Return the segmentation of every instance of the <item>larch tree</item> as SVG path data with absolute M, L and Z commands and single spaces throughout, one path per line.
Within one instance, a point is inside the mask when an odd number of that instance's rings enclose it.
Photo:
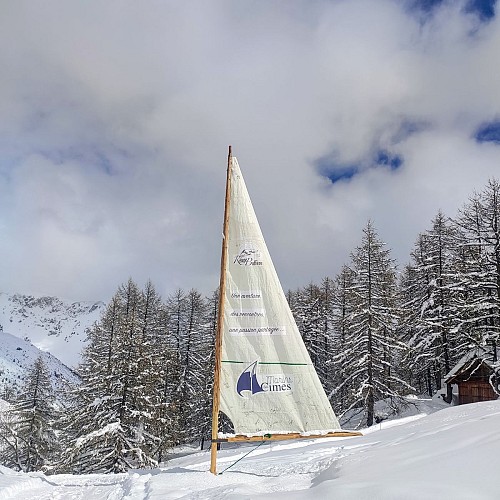
M 180 391 L 187 404 L 184 408 L 188 411 L 184 420 L 188 439 L 196 438 L 201 441 L 203 431 L 207 397 L 205 384 L 207 376 L 210 377 L 210 359 L 213 340 L 207 306 L 206 302 L 198 291 L 193 289 L 187 294 L 187 322 L 184 335 L 182 358 L 183 375 L 181 379 Z
M 335 386 L 335 379 L 337 375 L 331 362 L 335 346 L 333 321 L 334 321 L 335 282 L 330 277 L 323 277 L 320 287 L 321 296 L 320 307 L 321 333 L 319 338 L 320 360 L 320 369 L 318 373 L 323 384 L 325 390 L 328 395 Z
M 349 405 L 346 410 L 362 411 L 366 418 L 366 425 L 371 426 L 376 421 L 375 404 L 376 400 L 385 400 L 395 413 L 404 401 L 402 396 L 413 389 L 398 376 L 395 366 L 405 346 L 397 337 L 397 323 L 398 319 L 396 269 L 389 250 L 384 247 L 375 230 L 372 223 L 368 222 L 364 230 L 361 244 L 352 254 L 352 269 L 354 273 L 352 285 L 349 291 L 352 302 L 349 308 L 351 312 L 346 337 L 344 358 L 348 384 L 350 388 Z
M 416 388 L 419 394 L 427 393 L 431 397 L 436 388 L 433 382 L 434 378 L 432 372 L 434 364 L 432 349 L 418 345 L 421 338 L 425 338 L 425 326 L 421 321 L 422 306 L 428 299 L 428 285 L 427 276 L 423 269 L 417 264 L 421 261 L 420 254 L 422 250 L 423 238 L 420 236 L 412 253 L 414 260 L 404 268 L 401 277 L 399 295 L 401 318 L 399 324 L 399 332 L 401 339 L 407 346 L 402 359 L 402 370 L 406 373 L 405 380 Z
M 40 355 L 35 361 L 27 377 L 22 391 L 2 420 L 0 431 L 0 449 L 3 448 L 2 457 L 2 463 L 7 466 L 23 472 L 36 471 L 48 466 L 55 457 L 55 452 L 58 448 L 56 435 L 54 431 L 54 422 L 57 414 L 54 404 L 54 395 L 47 367 Z
M 171 368 L 173 355 L 167 344 L 167 325 L 165 321 L 165 308 L 161 298 L 151 281 L 148 281 L 140 295 L 139 330 L 139 337 L 136 341 L 138 348 L 138 363 L 136 381 L 135 411 L 137 416 L 136 431 L 140 446 L 148 456 L 155 457 L 161 462 L 167 449 L 171 447 L 176 429 L 171 413 L 173 409 L 167 396 L 172 389 L 168 385 L 168 373 Z
M 462 351 L 479 346 L 489 346 L 495 361 L 497 357 L 497 347 L 500 340 L 500 182 L 492 178 L 481 192 L 474 194 L 455 219 L 455 223 L 459 227 L 462 237 L 459 246 L 462 257 L 461 275 L 460 316 L 462 320 L 460 331 L 462 335 Z
M 149 435 L 144 433 L 149 417 L 149 409 L 144 405 L 149 395 L 144 391 L 147 377 L 143 376 L 145 355 L 143 343 L 145 320 L 144 297 L 135 283 L 131 279 L 124 285 L 120 286 L 101 319 L 88 333 L 88 344 L 82 355 L 82 362 L 78 370 L 83 383 L 74 391 L 72 441 L 66 452 L 61 464 L 64 469 L 82 473 L 97 472 L 122 472 L 130 468 L 152 466 L 156 463 L 149 453 L 152 446 L 146 439 Z
M 215 341 L 217 326 L 219 291 L 217 288 L 206 300 L 205 318 L 206 320 L 206 330 L 204 334 L 203 345 L 203 353 L 204 359 L 201 370 L 203 381 L 200 393 L 199 411 L 198 418 L 198 424 L 201 440 L 201 448 L 203 449 L 205 440 L 210 437 L 212 418 L 213 388 L 215 361 Z M 227 432 L 227 429 L 223 428 L 224 421 L 220 417 L 219 422 L 221 432 Z
M 414 309 L 412 315 L 416 321 L 413 334 L 409 340 L 409 344 L 412 350 L 413 370 L 419 370 L 421 377 L 425 372 L 427 379 L 427 386 L 435 390 L 440 389 L 443 376 L 450 371 L 457 359 L 456 346 L 458 311 L 455 298 L 456 294 L 455 250 L 456 232 L 454 228 L 442 212 L 438 212 L 432 223 L 431 229 L 420 235 L 416 247 L 412 253 L 412 280 L 405 286 L 413 288 L 414 294 L 412 302 L 406 304 Z M 451 387 L 448 387 L 447 401 L 451 401 Z
M 297 292 L 297 299 L 294 308 L 294 313 L 298 328 L 313 364 L 322 383 L 326 383 L 326 375 L 325 364 L 328 356 L 324 346 L 329 344 L 324 337 L 325 331 L 326 313 L 323 301 L 322 292 L 319 286 L 312 283 Z
M 334 281 L 332 300 L 331 325 L 332 330 L 331 341 L 331 357 L 328 361 L 329 365 L 329 380 L 326 389 L 335 412 L 340 415 L 347 409 L 348 405 L 350 389 L 349 382 L 349 376 L 351 365 L 351 361 L 347 356 L 346 345 L 349 333 L 349 322 L 353 312 L 354 303 L 353 288 L 355 272 L 345 264 Z
M 209 306 L 207 302 L 197 290 L 193 289 L 188 293 L 178 290 L 166 300 L 166 308 L 168 317 L 170 344 L 176 355 L 179 371 L 176 376 L 176 397 L 179 420 L 179 442 L 197 439 L 202 441 L 207 433 L 207 420 L 210 414 L 210 384 L 206 378 L 212 379 L 214 332 L 214 305 Z

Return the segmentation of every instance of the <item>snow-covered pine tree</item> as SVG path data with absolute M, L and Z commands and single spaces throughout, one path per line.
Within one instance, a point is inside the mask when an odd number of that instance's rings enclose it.
M 401 340 L 408 346 L 403 356 L 401 369 L 405 374 L 404 378 L 410 385 L 414 386 L 419 394 L 427 393 L 431 397 L 435 388 L 433 382 L 434 378 L 432 374 L 433 360 L 430 348 L 416 354 L 413 343 L 418 340 L 421 327 L 421 312 L 422 306 L 428 299 L 428 284 L 425 279 L 426 275 L 415 263 L 419 261 L 418 250 L 422 248 L 423 239 L 421 234 L 413 252 L 416 256 L 416 260 L 406 266 L 403 271 L 400 280 L 399 297 L 401 316 L 398 328 Z
M 204 344 L 206 361 L 202 373 L 204 378 L 203 385 L 200 395 L 199 416 L 198 425 L 200 430 L 201 442 L 201 447 L 203 450 L 205 440 L 210 437 L 212 418 L 213 389 L 215 358 L 215 339 L 217 326 L 219 291 L 217 288 L 206 300 L 206 332 L 204 340 Z M 224 419 L 219 417 L 219 424 L 221 432 L 228 432 L 228 429 L 224 428 Z
M 327 325 L 326 309 L 323 303 L 323 298 L 321 289 L 315 284 L 311 283 L 298 291 L 294 311 L 295 317 L 299 331 L 320 379 L 323 385 L 326 383 L 326 362 L 329 356 L 325 349 L 325 345 L 329 345 L 325 335 L 329 333 L 325 329 L 325 324 Z
M 402 315 L 399 327 L 402 338 L 408 346 L 402 365 L 407 369 L 408 377 L 410 382 L 414 381 L 420 393 L 426 392 L 431 396 L 440 386 L 441 369 L 435 355 L 436 347 L 436 337 L 429 333 L 429 326 L 423 318 L 423 314 L 431 298 L 431 284 L 433 280 L 432 268 L 429 264 L 428 251 L 429 242 L 424 234 L 420 234 L 411 253 L 411 261 L 405 268 L 401 278 L 399 298 Z
M 28 472 L 40 470 L 54 460 L 57 447 L 57 441 L 54 429 L 54 421 L 57 415 L 54 404 L 54 395 L 48 370 L 41 356 L 35 360 L 21 392 L 0 423 L 0 440 L 1 460 L 4 465 L 19 471 Z
M 375 402 L 383 399 L 395 412 L 403 402 L 403 395 L 413 389 L 399 377 L 395 368 L 399 358 L 399 353 L 406 347 L 397 338 L 396 331 L 398 316 L 396 297 L 397 292 L 396 281 L 396 268 L 389 251 L 380 240 L 371 222 L 364 228 L 361 245 L 352 254 L 352 268 L 355 274 L 350 292 L 353 301 L 345 346 L 345 358 L 347 365 L 344 370 L 347 375 L 347 382 L 350 388 L 349 405 L 346 410 L 362 411 L 366 417 L 366 423 L 369 427 L 376 421 Z
M 172 394 L 172 404 L 175 408 L 178 432 L 176 438 L 175 444 L 179 444 L 184 442 L 186 437 L 185 428 L 185 416 L 187 413 L 183 390 L 181 389 L 182 381 L 185 375 L 183 366 L 184 332 L 187 321 L 187 303 L 185 291 L 177 289 L 174 293 L 168 296 L 165 305 L 167 327 L 168 335 L 167 342 L 175 357 L 175 361 L 171 367 L 177 370 L 171 371 L 169 382 L 173 388 L 174 394 Z
M 455 220 L 456 225 L 460 228 L 462 238 L 459 244 L 459 252 L 461 257 L 460 276 L 461 289 L 458 295 L 461 321 L 460 330 L 460 350 L 462 354 L 471 348 L 481 345 L 489 345 L 492 352 L 493 360 L 497 359 L 497 347 L 500 341 L 500 181 L 491 178 L 481 193 L 474 194 L 459 213 Z
M 167 310 L 170 311 L 171 323 L 170 331 L 174 336 L 180 370 L 177 391 L 179 396 L 178 400 L 181 435 L 183 441 L 202 440 L 205 431 L 207 406 L 206 377 L 213 377 L 210 372 L 213 343 L 213 333 L 207 304 L 199 292 L 193 289 L 186 295 L 179 289 L 167 302 Z
M 151 433 L 159 439 L 154 455 L 158 463 L 164 461 L 172 447 L 180 442 L 182 431 L 180 427 L 180 398 L 178 387 L 180 368 L 178 356 L 173 346 L 170 330 L 170 319 L 164 303 L 162 303 L 160 313 L 159 321 L 161 325 L 161 333 L 154 336 L 152 341 L 153 357 L 152 366 L 156 367 L 156 373 L 153 377 L 153 382 L 156 386 L 151 399 L 152 405 L 151 410 L 153 427 Z
M 106 427 L 112 414 L 110 399 L 112 380 L 113 357 L 116 333 L 118 329 L 119 317 L 119 301 L 116 293 L 108 305 L 100 321 L 95 324 L 87 333 L 87 344 L 82 353 L 82 360 L 77 370 L 81 378 L 81 383 L 66 394 L 66 411 L 61 423 L 63 429 L 62 438 L 64 449 L 57 468 L 62 472 L 76 472 L 80 473 L 101 471 L 99 458 L 103 453 L 101 449 L 103 444 L 98 442 L 95 448 L 95 455 L 91 445 L 87 446 L 84 437 Z
M 144 444 L 144 398 L 144 378 L 139 374 L 142 366 L 143 313 L 143 303 L 141 294 L 136 284 L 131 279 L 124 285 L 120 286 L 103 315 L 102 319 L 88 333 L 88 344 L 82 355 L 82 362 L 79 368 L 82 382 L 75 392 L 73 406 L 73 426 L 67 430 L 72 431 L 72 441 L 60 462 L 63 469 L 81 473 L 100 472 L 121 472 L 133 467 L 144 467 L 157 464 L 149 455 L 149 447 Z
M 293 315 L 295 321 L 300 333 L 302 329 L 300 312 L 301 306 L 300 301 L 301 289 L 297 289 L 295 290 L 288 290 L 286 294 L 286 299 Z
M 433 391 L 441 388 L 441 378 L 449 372 L 457 359 L 455 346 L 456 342 L 457 321 L 458 311 L 454 297 L 456 290 L 456 278 L 454 264 L 455 245 L 457 233 L 440 210 L 433 220 L 431 229 L 420 235 L 412 255 L 411 274 L 406 275 L 412 279 L 404 285 L 408 288 L 402 293 L 409 296 L 409 289 L 413 290 L 412 300 L 404 305 L 408 318 L 414 318 L 413 334 L 408 341 L 411 351 L 410 357 L 412 371 L 417 373 L 417 377 L 426 377 L 427 388 Z M 451 402 L 451 386 L 447 398 Z
M 319 373 L 320 379 L 328 395 L 335 386 L 335 378 L 337 374 L 334 371 L 331 361 L 334 351 L 334 342 L 333 337 L 334 333 L 333 324 L 334 314 L 333 316 L 335 285 L 334 281 L 327 276 L 322 279 L 320 287 L 321 297 L 320 309 L 321 327 L 320 348 Z
M 165 309 L 161 298 L 150 280 L 140 294 L 140 310 L 139 319 L 140 337 L 137 341 L 138 345 L 138 362 L 135 395 L 135 408 L 137 419 L 135 424 L 138 443 L 147 455 L 161 460 L 165 452 L 173 443 L 173 435 L 177 432 L 171 412 L 169 397 L 172 387 L 165 387 L 168 372 L 171 367 L 173 354 L 167 345 L 167 325 L 165 319 Z
M 348 408 L 348 395 L 350 391 L 348 374 L 351 367 L 350 359 L 348 359 L 346 349 L 345 349 L 349 331 L 349 320 L 352 314 L 352 309 L 354 306 L 353 287 L 355 272 L 345 264 L 335 279 L 333 288 L 331 320 L 332 335 L 331 342 L 331 357 L 328 361 L 329 365 L 329 377 L 326 389 L 335 412 L 340 415 Z

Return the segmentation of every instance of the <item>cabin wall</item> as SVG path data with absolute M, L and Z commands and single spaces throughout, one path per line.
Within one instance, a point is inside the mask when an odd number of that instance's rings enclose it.
M 470 380 L 472 381 L 458 382 L 459 400 L 459 404 L 464 404 L 492 400 L 496 400 L 497 396 L 488 381 L 480 380 Z

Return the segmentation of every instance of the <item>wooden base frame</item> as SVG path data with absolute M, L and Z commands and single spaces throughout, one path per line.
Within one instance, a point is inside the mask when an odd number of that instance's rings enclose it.
M 272 441 L 279 441 L 299 439 L 309 439 L 332 438 L 349 437 L 362 436 L 362 432 L 352 431 L 339 431 L 325 434 L 303 435 L 298 433 L 282 434 L 268 434 L 261 436 L 252 436 L 236 435 L 211 441 L 217 443 L 228 442 L 249 442 Z
M 258 442 L 259 445 L 265 442 L 305 439 L 336 438 L 362 436 L 362 432 L 352 431 L 339 431 L 325 434 L 303 435 L 299 433 L 279 434 L 268 434 L 261 436 L 250 436 L 238 435 L 230 436 L 226 438 L 212 439 L 212 453 L 216 456 L 219 443 L 223 443 L 234 442 L 238 443 L 251 442 Z M 211 461 L 211 472 L 217 476 L 216 465 L 216 458 Z

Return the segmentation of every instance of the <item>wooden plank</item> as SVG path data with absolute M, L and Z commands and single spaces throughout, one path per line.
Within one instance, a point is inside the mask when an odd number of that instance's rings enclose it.
M 299 433 L 281 434 L 267 434 L 263 436 L 251 436 L 237 435 L 218 440 L 216 442 L 246 442 L 269 441 L 277 441 L 299 439 L 313 439 L 326 438 L 349 437 L 362 436 L 362 432 L 352 431 L 341 431 L 337 432 L 324 434 L 304 435 Z
M 212 424 L 212 441 L 218 437 L 218 429 L 220 398 L 220 380 L 223 320 L 224 312 L 224 304 L 226 283 L 225 279 L 227 262 L 227 246 L 229 222 L 229 206 L 232 152 L 231 146 L 229 146 L 227 169 L 225 201 L 223 229 L 223 236 L 221 258 L 221 264 L 219 292 L 218 318 L 215 345 L 215 363 L 213 393 Z M 211 446 L 211 460 L 210 471 L 216 475 L 217 446 Z

